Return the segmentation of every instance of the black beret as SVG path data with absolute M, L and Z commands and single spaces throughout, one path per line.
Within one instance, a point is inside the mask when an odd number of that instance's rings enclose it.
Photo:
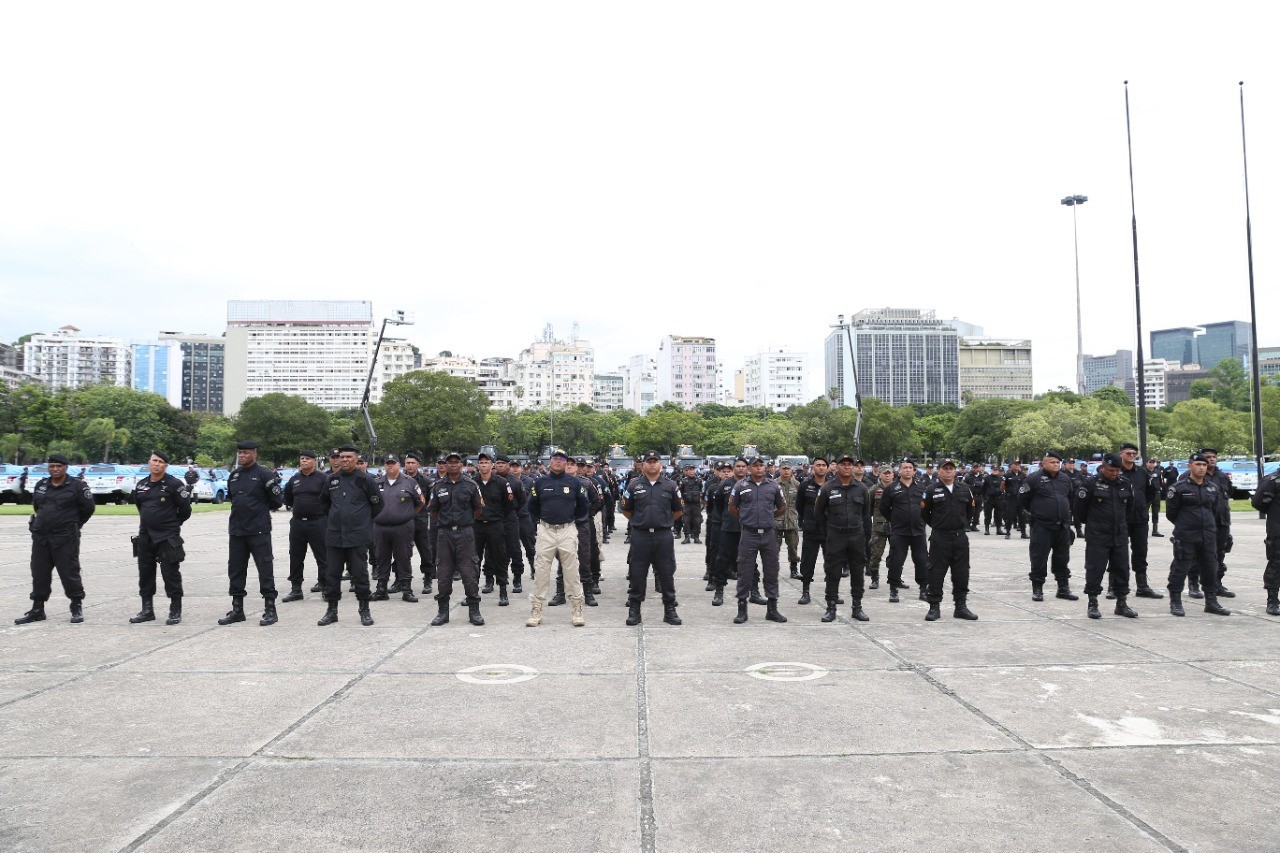
M 65 466 L 70 464 L 68 459 L 64 454 L 52 453 L 47 458 L 47 464 L 60 464 Z
M 153 450 L 152 455 L 157 457 L 167 464 L 170 462 L 170 458 L 168 454 L 162 451 L 158 450 Z
M 1203 455 L 1212 454 L 1216 456 L 1218 454 L 1218 450 L 1213 448 L 1205 447 L 1196 452 Z
M 259 444 L 252 440 L 244 440 L 237 443 L 237 450 L 259 450 Z
M 1208 463 L 1208 458 L 1200 452 L 1191 454 L 1189 461 L 1192 462 L 1203 462 Z
M 492 458 L 489 454 L 484 452 L 480 452 L 477 457 L 477 461 L 484 460 L 492 460 Z
M 1107 453 L 1103 455 L 1102 464 L 1107 466 L 1119 468 L 1123 466 L 1123 462 L 1120 456 L 1114 453 Z
M 1060 462 L 1063 458 L 1062 454 L 1057 451 L 1051 450 L 1044 453 L 1044 458 L 1051 458 L 1058 459 Z
M 315 452 L 307 450 L 303 450 L 298 453 L 300 458 L 306 457 L 305 458 L 317 459 L 317 455 Z
M 411 451 L 404 454 L 405 461 L 412 459 L 421 463 L 422 459 L 420 455 L 417 452 Z
M 494 461 L 497 462 L 510 463 L 509 457 L 503 454 L 499 454 L 494 457 Z
M 1135 444 L 1131 442 L 1124 442 L 1120 447 L 1120 451 L 1129 450 L 1140 451 L 1140 448 Z
M 338 452 L 347 452 L 359 454 L 359 450 L 356 446 L 349 444 L 344 444 L 338 448 Z

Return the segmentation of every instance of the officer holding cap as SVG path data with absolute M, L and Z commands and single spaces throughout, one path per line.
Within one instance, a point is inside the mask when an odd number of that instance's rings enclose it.
M 252 555 L 259 579 L 260 591 L 264 599 L 264 610 L 259 624 L 265 627 L 278 621 L 275 603 L 277 595 L 273 571 L 272 530 L 271 512 L 283 506 L 283 491 L 272 470 L 257 463 L 259 444 L 249 439 L 237 443 L 237 469 L 231 473 L 228 483 L 228 496 L 230 500 L 228 573 L 232 608 L 217 624 L 226 625 L 246 621 L 243 605 L 246 592 L 248 562 Z
M 661 455 L 656 451 L 650 451 L 643 456 L 642 475 L 629 481 L 621 496 L 620 509 L 630 522 L 632 542 L 629 552 L 629 580 L 627 625 L 633 626 L 641 623 L 641 606 L 645 598 L 649 568 L 652 566 L 661 591 L 664 605 L 664 622 L 673 625 L 683 624 L 678 615 L 674 579 L 675 564 L 673 531 L 675 523 L 682 517 L 683 506 L 678 487 L 672 480 L 662 477 Z
M 327 483 L 327 476 L 317 470 L 317 457 L 314 452 L 304 450 L 299 453 L 299 469 L 284 486 L 283 495 L 284 504 L 292 513 L 289 526 L 290 592 L 280 600 L 284 603 L 303 600 L 304 565 L 306 554 L 309 548 L 316 563 L 317 581 L 311 592 L 323 592 L 326 573 L 325 514 L 321 499 Z
M 1043 601 L 1043 590 L 1050 558 L 1052 553 L 1052 571 L 1058 583 L 1056 597 L 1067 600 L 1078 601 L 1078 596 L 1072 593 L 1069 586 L 1070 571 L 1069 567 L 1070 549 L 1073 538 L 1071 506 L 1072 486 L 1069 475 L 1061 471 L 1062 455 L 1056 451 L 1048 451 L 1043 457 L 1040 469 L 1029 475 L 1020 487 L 1018 497 L 1018 512 L 1028 511 L 1032 522 L 1029 550 L 1031 566 L 1029 577 L 1032 584 L 1032 601 Z
M 156 564 L 159 563 L 167 597 L 171 600 L 167 625 L 179 624 L 181 620 L 183 589 L 180 563 L 186 558 L 180 533 L 182 524 L 191 516 L 191 491 L 186 483 L 167 473 L 169 455 L 158 450 L 152 453 L 148 463 L 150 474 L 136 482 L 133 494 L 133 503 L 139 510 L 140 530 L 133 540 L 139 571 L 139 588 L 142 605 L 141 611 L 128 621 L 134 624 L 155 620 L 153 601 L 156 590 Z
M 67 477 L 68 458 L 61 454 L 51 454 L 47 461 L 49 476 L 38 481 L 33 492 L 34 513 L 28 525 L 33 540 L 30 565 L 32 577 L 32 608 L 14 622 L 19 625 L 46 620 L 45 603 L 51 595 L 52 572 L 56 569 L 65 593 L 70 600 L 71 623 L 84 622 L 82 603 L 85 593 L 81 579 L 79 556 L 80 530 L 96 509 L 90 488 L 81 480 Z
M 399 458 L 392 453 L 383 458 L 384 472 L 374 479 L 382 499 L 382 510 L 374 520 L 374 543 L 377 556 L 376 575 L 376 587 L 371 596 L 371 601 L 389 600 L 388 584 L 393 562 L 395 567 L 396 585 L 392 592 L 400 592 L 403 601 L 414 603 L 418 600 L 413 592 L 412 556 L 413 552 L 415 519 L 426 504 L 426 500 L 417 481 L 402 472 Z

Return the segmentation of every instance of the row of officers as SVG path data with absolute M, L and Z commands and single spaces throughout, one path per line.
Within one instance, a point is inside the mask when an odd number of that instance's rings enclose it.
M 230 479 L 228 574 L 232 607 L 219 624 L 243 622 L 249 559 L 257 569 L 265 626 L 278 621 L 271 543 L 271 512 L 290 506 L 290 601 L 302 599 L 305 552 L 314 554 L 327 607 L 319 625 L 336 623 L 345 579 L 357 598 L 361 624 L 374 624 L 368 603 L 396 593 L 413 602 L 412 550 L 422 555 L 425 591 L 438 584 L 436 626 L 448 623 L 454 579 L 461 580 L 471 624 L 482 625 L 480 594 L 499 587 L 499 607 L 509 604 L 507 589 L 520 593 L 524 550 L 534 579 L 528 626 L 541 624 L 544 606 L 569 602 L 572 624 L 584 625 L 583 609 L 599 592 L 600 546 L 611 528 L 600 515 L 611 484 L 559 452 L 551 457 L 548 473 L 533 479 L 504 457 L 481 456 L 475 477 L 463 476 L 460 455 L 445 456 L 438 479 L 426 476 L 415 454 L 385 457 L 385 472 L 373 478 L 357 468 L 357 448 L 339 447 L 332 471 L 320 472 L 314 454 L 302 454 L 299 472 L 283 486 L 257 459 L 256 443 L 240 442 Z M 628 625 L 640 624 L 650 572 L 663 599 L 664 622 L 680 625 L 674 586 L 674 543 L 681 527 L 697 541 L 705 507 L 708 551 L 706 579 L 716 607 L 733 580 L 739 625 L 749 619 L 748 603 L 766 605 L 766 619 L 779 622 L 779 555 L 784 542 L 792 552 L 792 571 L 802 582 L 801 604 L 807 604 L 818 553 L 824 559 L 826 622 L 835 621 L 843 579 L 848 577 L 852 619 L 867 621 L 864 594 L 879 587 L 878 562 L 886 544 L 890 604 L 910 587 L 901 576 L 909 556 L 931 621 L 938 619 L 947 575 L 951 575 L 955 618 L 977 619 L 969 607 L 969 539 L 978 499 L 951 459 L 943 461 L 931 482 L 924 482 L 909 459 L 869 480 L 853 457 L 814 461 L 811 476 L 799 481 L 785 467 L 776 480 L 767 476 L 762 459 L 740 459 L 698 484 L 664 475 L 661 456 L 655 451 L 645 454 L 615 497 L 628 523 Z M 1046 453 L 1038 470 L 1019 480 L 1004 528 L 1020 517 L 1029 520 L 1032 599 L 1041 602 L 1050 569 L 1060 598 L 1078 600 L 1070 587 L 1070 547 L 1083 527 L 1088 616 L 1098 618 L 1104 578 L 1118 615 L 1136 616 L 1127 603 L 1131 566 L 1139 597 L 1164 598 L 1147 584 L 1147 512 L 1152 502 L 1162 496 L 1173 531 L 1173 557 L 1167 585 L 1172 613 L 1183 616 L 1183 586 L 1213 614 L 1230 615 L 1218 599 L 1235 596 L 1224 584 L 1224 555 L 1231 550 L 1229 487 L 1210 447 L 1192 455 L 1187 473 L 1167 487 L 1137 461 L 1136 446 L 1106 455 L 1095 477 L 1072 480 L 1056 452 Z M 31 608 L 16 623 L 43 621 L 55 569 L 71 604 L 72 622 L 83 622 L 79 530 L 94 512 L 93 496 L 83 482 L 67 476 L 66 457 L 50 455 L 48 476 L 33 489 Z M 167 625 L 182 621 L 182 525 L 192 513 L 189 485 L 167 473 L 168 457 L 158 450 L 149 460 L 150 473 L 134 488 L 141 526 L 133 539 L 142 609 L 130 622 L 154 621 L 157 566 L 170 604 Z M 1280 513 L 1269 512 L 1278 488 L 1273 474 L 1262 481 L 1253 502 L 1267 517 L 1267 613 L 1280 616 Z M 793 512 L 804 541 L 798 559 L 780 521 Z M 367 567 L 371 548 L 376 557 L 373 579 Z M 479 587 L 482 558 L 487 587 Z M 394 564 L 397 584 L 388 586 Z

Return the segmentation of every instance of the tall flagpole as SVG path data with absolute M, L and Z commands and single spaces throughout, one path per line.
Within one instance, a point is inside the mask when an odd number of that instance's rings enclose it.
M 1239 85 L 1241 125 L 1246 217 L 1246 234 L 1251 320 L 1251 360 L 1254 446 L 1258 480 L 1260 484 L 1264 473 L 1264 456 L 1260 385 L 1260 366 L 1259 362 L 1257 321 L 1250 208 L 1244 102 L 1243 97 L 1243 80 Z
M 1147 457 L 1147 440 L 1145 386 L 1145 361 L 1142 337 L 1141 307 L 1135 197 L 1134 188 L 1132 144 L 1128 84 L 1128 80 L 1124 81 L 1125 92 L 1126 131 L 1128 146 L 1128 154 L 1134 270 L 1134 289 L 1137 342 L 1137 366 L 1136 375 L 1137 383 L 1139 444 L 1141 457 L 1144 461 Z

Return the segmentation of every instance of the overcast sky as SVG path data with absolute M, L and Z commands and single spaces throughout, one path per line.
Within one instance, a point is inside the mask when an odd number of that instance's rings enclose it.
M 227 298 L 372 298 L 378 316 L 402 307 L 418 314 L 407 336 L 425 351 L 514 356 L 550 323 L 566 338 L 575 319 L 605 372 L 671 333 L 716 336 L 727 379 L 750 351 L 780 345 L 811 353 L 810 397 L 821 393 L 822 342 L 836 314 L 883 306 L 926 308 L 984 326 L 989 336 L 1033 339 L 1036 390 L 1074 384 L 1075 324 L 1071 213 L 1058 199 L 1084 193 L 1079 220 L 1086 353 L 1134 347 L 1133 274 L 1122 80 L 1130 80 L 1145 330 L 1248 317 L 1238 80 L 1246 80 L 1260 343 L 1279 345 L 1275 199 L 1280 190 L 1280 70 L 1263 6 L 1253 3 L 892 4 L 727 2 L 522 2 L 119 4 L 8 3 L 0 33 L 0 289 L 5 294 L 0 339 L 71 323 L 88 332 L 145 340 L 162 328 L 222 332 Z

